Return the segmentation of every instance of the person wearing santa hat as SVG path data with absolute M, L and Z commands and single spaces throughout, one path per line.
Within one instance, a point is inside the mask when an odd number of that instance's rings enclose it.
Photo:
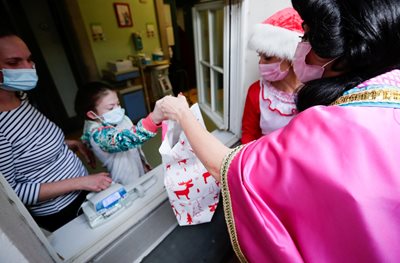
M 297 111 L 294 99 L 296 89 L 300 84 L 295 74 L 292 66 L 292 62 L 297 45 L 301 40 L 301 38 L 304 33 L 302 27 L 302 20 L 298 14 L 293 8 L 289 7 L 281 10 L 275 13 L 263 22 L 255 25 L 253 32 L 249 39 L 249 48 L 258 52 L 260 58 L 259 61 L 260 80 L 255 81 L 248 89 L 242 121 L 242 135 L 241 142 L 245 144 L 284 126 L 293 118 Z
M 304 84 L 296 93 L 296 103 L 299 113 L 285 126 L 254 141 L 231 149 L 227 147 L 198 123 L 197 118 L 191 113 L 187 99 L 183 95 L 163 97 L 160 108 L 167 119 L 177 121 L 186 135 L 193 151 L 213 177 L 220 182 L 225 219 L 234 251 L 241 262 L 319 263 L 324 262 L 346 263 L 361 262 L 400 262 L 400 178 L 399 174 L 400 136 L 400 9 L 399 0 L 363 0 L 291 0 L 292 4 L 304 21 L 304 35 L 295 52 L 293 67 L 299 80 Z

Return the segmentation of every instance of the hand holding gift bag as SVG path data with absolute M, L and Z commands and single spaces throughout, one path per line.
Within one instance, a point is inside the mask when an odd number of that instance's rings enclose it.
M 219 194 L 220 190 L 218 184 L 215 180 L 207 171 L 203 165 L 193 152 L 188 140 L 177 122 L 173 121 L 167 121 L 163 127 L 168 126 L 159 151 L 162 157 L 162 162 L 164 169 L 164 182 L 172 208 L 180 226 L 188 225 L 192 225 L 210 222 L 217 206 L 219 201 Z M 204 127 L 204 124 L 198 104 L 194 104 L 191 108 L 192 112 Z

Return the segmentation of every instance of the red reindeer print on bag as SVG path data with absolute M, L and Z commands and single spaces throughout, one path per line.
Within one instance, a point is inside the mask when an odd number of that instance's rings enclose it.
M 163 126 L 163 141 L 159 149 L 162 159 L 164 175 L 164 184 L 171 206 L 173 212 L 180 226 L 200 224 L 210 222 L 215 212 L 219 199 L 220 188 L 216 185 L 218 184 L 214 178 L 207 170 L 195 154 L 185 134 L 179 124 L 180 123 L 168 119 Z M 194 104 L 191 108 L 192 113 L 196 116 L 202 126 L 205 127 L 198 104 Z
M 178 164 L 180 165 L 184 164 L 185 166 L 187 162 L 187 159 L 185 159 L 178 161 Z
M 202 175 L 204 179 L 205 184 L 207 184 L 207 178 L 211 176 L 212 175 L 208 172 L 204 172 L 206 173 L 202 173 L 204 174 Z
M 187 215 L 187 222 L 189 225 L 193 223 L 193 221 L 191 216 L 188 212 Z
M 183 165 L 182 164 L 186 165 L 187 163 L 187 159 L 183 159 L 183 160 L 178 161 L 179 166 Z M 187 168 L 183 167 L 184 171 L 186 171 L 186 169 Z
M 189 192 L 191 191 L 188 189 L 194 186 L 193 182 L 192 184 L 192 179 L 188 180 L 190 181 L 178 183 L 178 185 L 185 185 L 186 187 L 186 189 L 182 190 L 174 191 L 174 192 L 176 195 L 179 200 L 180 198 L 180 196 L 183 195 L 189 200 L 191 199 L 188 196 Z
M 210 212 L 215 212 L 216 208 L 218 204 L 218 202 L 214 204 L 208 206 L 210 210 Z

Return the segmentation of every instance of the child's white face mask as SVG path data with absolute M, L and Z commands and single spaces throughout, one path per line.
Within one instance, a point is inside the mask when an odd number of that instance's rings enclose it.
M 103 114 L 100 119 L 109 124 L 117 125 L 118 124 L 122 121 L 125 114 L 125 110 L 124 109 L 120 107 L 116 107 L 116 108 Z

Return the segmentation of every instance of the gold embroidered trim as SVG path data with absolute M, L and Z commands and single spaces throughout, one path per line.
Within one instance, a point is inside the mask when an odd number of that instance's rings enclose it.
M 229 167 L 231 162 L 235 156 L 245 145 L 240 145 L 231 151 L 224 157 L 220 172 L 221 176 L 222 189 L 221 190 L 223 198 L 223 203 L 225 218 L 229 233 L 232 246 L 240 262 L 248 262 L 244 255 L 240 248 L 239 242 L 237 236 L 232 207 L 227 178 L 228 172 Z
M 400 103 L 400 89 L 395 89 L 386 88 L 384 89 L 377 89 L 365 90 L 342 96 L 330 105 L 336 105 L 363 102 L 375 102 L 396 103 Z

